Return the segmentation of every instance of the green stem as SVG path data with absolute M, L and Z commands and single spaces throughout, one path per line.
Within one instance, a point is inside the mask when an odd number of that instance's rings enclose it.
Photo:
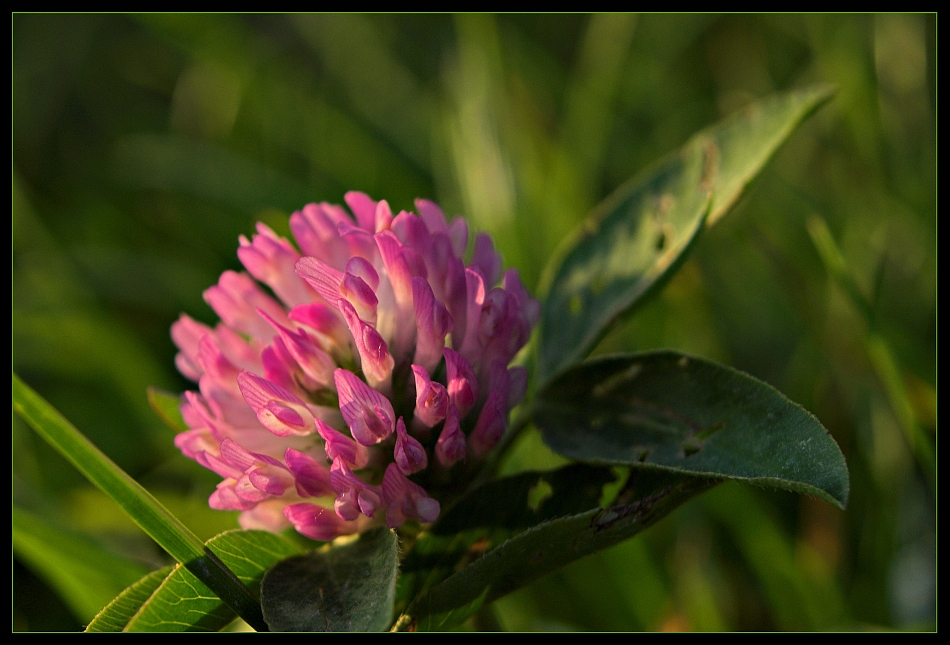
M 234 573 L 187 528 L 146 490 L 113 462 L 52 406 L 22 381 L 17 375 L 13 374 L 13 406 L 15 411 L 92 483 L 113 500 L 157 543 L 205 584 L 250 625 L 258 631 L 268 631 L 259 604 Z

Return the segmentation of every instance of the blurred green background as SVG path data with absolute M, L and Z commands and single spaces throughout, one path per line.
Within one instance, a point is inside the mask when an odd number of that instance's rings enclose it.
M 724 362 L 765 380 L 816 414 L 839 442 L 851 470 L 851 500 L 846 513 L 807 497 L 726 484 L 685 506 L 637 539 L 587 558 L 496 603 L 469 626 L 526 630 L 716 630 L 935 629 L 936 590 L 935 497 L 936 367 L 935 15 L 305 15 L 13 15 L 13 369 L 204 538 L 235 525 L 235 516 L 206 508 L 217 478 L 181 456 L 146 402 L 147 385 L 178 392 L 190 385 L 175 372 L 168 328 L 182 311 L 208 323 L 215 319 L 200 295 L 224 269 L 237 268 L 236 243 L 259 219 L 284 232 L 288 214 L 310 201 L 338 202 L 352 188 L 409 209 L 415 196 L 431 197 L 494 236 L 507 264 L 518 268 L 532 289 L 557 242 L 619 184 L 701 128 L 771 92 L 827 81 L 840 88 L 835 98 L 795 133 L 734 212 L 705 234 L 693 256 L 662 294 L 604 340 L 598 352 L 671 347 Z M 13 630 L 79 630 L 113 594 L 165 560 L 159 550 L 16 417 L 13 421 Z M 554 463 L 529 431 L 507 464 L 509 469 Z

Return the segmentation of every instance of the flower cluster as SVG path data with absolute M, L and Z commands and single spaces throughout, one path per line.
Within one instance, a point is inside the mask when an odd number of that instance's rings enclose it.
M 180 373 L 197 382 L 199 390 L 184 393 L 181 412 L 190 430 L 178 435 L 175 442 L 184 454 L 224 477 L 208 502 L 215 509 L 241 510 L 241 526 L 278 531 L 290 525 L 307 537 L 326 541 L 382 521 L 394 528 L 409 520 L 433 522 L 441 507 L 423 486 L 451 480 L 453 472 L 484 457 L 504 434 L 510 409 L 523 397 L 528 379 L 524 368 L 507 366 L 526 342 L 540 310 L 513 270 L 501 273 L 501 260 L 487 234 L 476 234 L 469 264 L 463 262 L 470 232 L 461 217 L 449 222 L 435 202 L 417 200 L 418 215 L 403 211 L 394 217 L 387 203 L 353 191 L 344 197 L 354 216 L 336 204 L 310 204 L 291 216 L 289 224 L 300 251 L 261 223 L 251 241 L 242 236 L 237 255 L 249 274 L 227 271 L 203 296 L 222 321 L 213 329 L 184 315 L 171 328 Z

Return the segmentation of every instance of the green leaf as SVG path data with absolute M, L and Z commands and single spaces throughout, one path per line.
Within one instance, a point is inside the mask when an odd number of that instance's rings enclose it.
M 554 518 L 580 513 L 597 507 L 602 496 L 604 486 L 616 478 L 610 469 L 582 464 L 573 464 L 551 472 L 525 472 L 486 483 L 468 494 L 446 511 L 426 534 L 422 535 L 403 559 L 397 594 L 397 608 L 402 612 L 412 599 L 450 575 L 462 565 L 524 530 Z
M 182 418 L 180 410 L 181 401 L 179 396 L 150 386 L 147 390 L 148 401 L 153 410 L 166 425 L 172 430 L 177 433 L 188 431 L 189 429 Z
M 576 464 L 549 473 L 525 473 L 486 484 L 457 505 L 433 529 L 433 536 L 422 538 L 402 564 L 408 575 L 428 572 L 430 580 L 397 622 L 397 629 L 440 630 L 455 626 L 486 604 L 582 557 L 611 546 L 644 530 L 682 503 L 715 485 L 719 480 L 683 476 L 656 470 L 633 470 L 615 500 L 605 509 L 598 504 L 605 483 L 615 478 L 609 469 Z M 533 494 L 543 480 L 552 494 L 537 504 Z
M 54 588 L 80 621 L 88 622 L 117 594 L 147 571 L 145 566 L 128 560 L 109 550 L 88 535 L 54 524 L 35 514 L 14 506 L 12 520 L 12 538 L 14 554 Z
M 833 94 L 826 86 L 772 96 L 751 105 L 739 113 L 695 135 L 682 148 L 641 173 L 604 201 L 593 213 L 581 230 L 567 242 L 556 268 L 546 272 L 550 286 L 542 309 L 538 355 L 538 382 L 542 385 L 585 357 L 616 320 L 633 309 L 675 272 L 703 227 L 720 219 L 735 203 L 793 129 Z
M 474 529 L 504 529 L 517 532 L 557 517 L 574 514 L 597 507 L 603 495 L 603 487 L 618 478 L 609 468 L 581 464 L 571 464 L 550 472 L 524 472 L 484 484 L 451 507 L 431 529 L 433 535 L 450 536 Z
M 813 494 L 843 508 L 847 503 L 849 484 L 846 462 L 835 441 L 814 416 L 770 386 L 746 374 L 706 360 L 671 351 L 659 351 L 590 360 L 569 370 L 538 396 L 535 420 L 545 442 L 557 453 L 583 462 L 655 467 L 679 473 L 744 480 L 761 485 Z
M 264 615 L 272 631 L 383 631 L 392 621 L 398 563 L 398 540 L 394 532 L 383 527 L 366 532 L 353 542 L 285 560 L 267 572 L 261 586 Z
M 113 462 L 53 407 L 14 374 L 12 379 L 13 407 L 44 439 L 69 461 L 91 482 L 122 507 L 143 530 L 174 558 L 183 564 L 256 629 L 266 629 L 258 603 L 228 568 L 201 541 L 146 490 Z
M 87 627 L 85 632 L 120 632 L 124 630 L 130 620 L 139 610 L 174 569 L 173 564 L 149 573 L 126 589 L 101 610 Z
M 234 620 L 237 614 L 214 594 L 185 567 L 178 565 L 127 623 L 124 631 L 219 631 Z M 262 577 L 270 567 L 286 558 L 300 553 L 300 548 L 286 538 L 266 532 L 233 530 L 222 534 L 208 541 L 207 547 L 218 556 L 251 592 L 257 601 Z

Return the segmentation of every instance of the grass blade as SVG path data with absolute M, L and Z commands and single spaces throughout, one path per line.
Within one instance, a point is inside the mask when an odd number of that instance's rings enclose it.
M 14 374 L 13 379 L 13 407 L 43 438 L 66 458 L 91 482 L 122 507 L 137 524 L 164 549 L 203 582 L 255 629 L 266 631 L 259 604 L 233 573 L 200 540 L 145 489 L 120 468 L 90 441 L 61 414 Z

